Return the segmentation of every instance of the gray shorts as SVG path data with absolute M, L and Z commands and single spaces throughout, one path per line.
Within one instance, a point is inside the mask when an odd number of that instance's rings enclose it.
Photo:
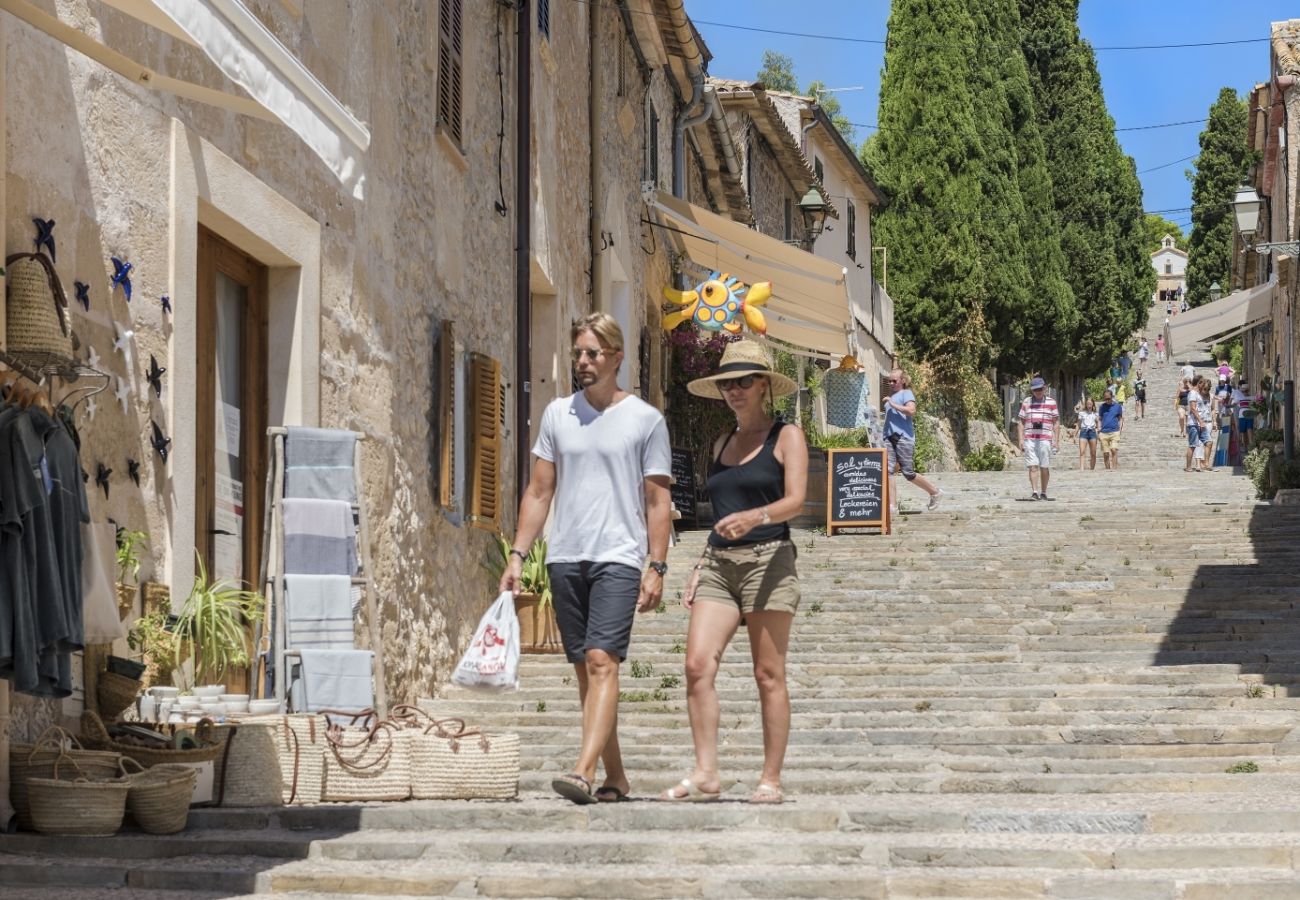
M 886 436 L 886 442 L 889 452 L 889 471 L 900 470 L 904 478 L 910 482 L 917 477 L 914 465 L 914 459 L 915 441 L 898 434 Z
M 553 563 L 547 566 L 551 581 L 556 618 L 567 660 L 575 664 L 584 662 L 587 651 L 595 649 L 606 651 L 621 661 L 626 658 L 641 584 L 640 570 L 626 564 L 582 561 Z

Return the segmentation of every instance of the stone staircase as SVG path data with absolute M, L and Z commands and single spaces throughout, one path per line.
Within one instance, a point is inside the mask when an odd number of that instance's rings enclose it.
M 571 668 L 558 656 L 525 656 L 520 692 L 486 697 L 447 689 L 429 707 L 524 738 L 519 802 L 431 802 L 195 812 L 183 836 L 53 840 L 29 835 L 0 837 L 0 883 L 4 897 L 120 897 L 124 888 L 152 898 L 273 893 L 295 896 L 1046 898 L 1168 898 L 1182 900 L 1300 897 L 1300 611 L 1300 510 L 1254 503 L 1247 479 L 1230 471 L 1186 475 L 1168 399 L 1126 429 L 1119 471 L 1077 471 L 1059 464 L 1051 482 L 1055 502 L 1033 502 L 1023 471 L 937 475 L 947 495 L 939 512 L 906 512 L 889 536 L 796 533 L 805 595 L 788 657 L 794 724 L 783 780 L 788 802 L 773 808 L 747 804 L 762 761 L 758 707 L 743 633 L 728 651 L 721 671 L 723 800 L 713 804 L 667 804 L 650 799 L 690 771 L 692 756 L 681 674 L 687 615 L 675 602 L 705 534 L 688 532 L 673 551 L 665 609 L 640 616 L 623 676 L 620 732 L 635 802 L 578 807 L 551 795 L 548 782 L 577 756 L 579 712 Z M 1176 370 L 1149 369 L 1153 395 L 1171 396 Z M 905 507 L 921 508 L 921 492 L 905 487 Z

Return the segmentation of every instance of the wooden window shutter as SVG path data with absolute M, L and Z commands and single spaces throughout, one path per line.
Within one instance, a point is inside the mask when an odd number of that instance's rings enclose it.
M 470 366 L 470 385 L 469 458 L 470 464 L 467 512 L 469 521 L 478 526 L 497 530 L 500 517 L 502 435 L 504 428 L 505 396 L 500 361 L 478 354 L 472 354 Z
M 456 362 L 457 356 L 452 321 L 442 321 L 439 347 L 438 448 L 438 481 L 439 503 L 443 508 L 454 510 L 456 506 L 455 473 L 455 447 L 457 434 L 456 421 L 458 411 L 456 402 Z
M 439 0 L 439 30 L 437 122 L 446 129 L 450 137 L 458 144 L 462 142 L 463 0 Z

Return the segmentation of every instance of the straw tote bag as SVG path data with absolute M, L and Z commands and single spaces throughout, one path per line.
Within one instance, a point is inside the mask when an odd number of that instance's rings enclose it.
M 19 253 L 8 256 L 5 261 L 7 294 L 6 311 L 7 342 L 10 350 L 22 352 L 49 353 L 69 361 L 73 355 L 73 343 L 68 319 L 66 295 L 53 265 L 47 257 L 39 253 Z
M 263 724 L 272 726 L 276 757 L 281 775 L 281 799 L 284 804 L 302 804 L 321 802 L 324 771 L 324 757 L 327 752 L 326 735 L 328 724 L 325 716 L 314 714 L 284 714 L 271 716 L 257 716 L 239 719 L 240 724 Z
M 353 718 L 354 723 L 347 726 L 332 725 L 327 732 L 321 800 L 330 801 L 406 800 L 411 794 L 411 774 L 408 732 L 389 722 L 377 722 L 372 709 Z M 324 714 L 337 716 L 350 714 L 323 709 Z
M 413 799 L 512 799 L 517 796 L 520 770 L 520 742 L 517 733 L 487 734 L 477 729 L 467 729 L 463 720 L 457 718 L 437 719 L 415 706 L 401 705 L 393 709 L 392 721 L 404 730 L 409 743 L 412 795 Z

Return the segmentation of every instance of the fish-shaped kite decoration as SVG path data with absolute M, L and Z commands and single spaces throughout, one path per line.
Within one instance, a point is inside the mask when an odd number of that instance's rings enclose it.
M 171 439 L 166 437 L 157 423 L 151 420 L 152 432 L 151 445 L 158 454 L 165 465 L 167 461 Z
M 47 248 L 51 263 L 55 261 L 56 253 L 55 240 L 52 233 L 56 223 L 52 218 L 48 220 L 32 216 L 32 220 L 38 232 L 35 241 L 36 252 L 40 252 L 43 246 Z
M 668 302 L 684 308 L 663 317 L 663 328 L 669 332 L 686 320 L 703 329 L 718 331 L 724 330 L 735 335 L 741 331 L 742 323 L 755 333 L 763 335 L 767 329 L 765 317 L 757 307 L 768 300 L 773 292 L 771 282 L 762 282 L 747 286 L 738 279 L 715 271 L 692 291 L 681 291 L 665 287 L 663 293 Z
M 132 285 L 130 274 L 133 267 L 132 263 L 113 256 L 111 260 L 114 267 L 114 274 L 111 279 L 111 287 L 114 291 L 118 286 L 122 287 L 126 299 L 129 303 L 132 298 Z

